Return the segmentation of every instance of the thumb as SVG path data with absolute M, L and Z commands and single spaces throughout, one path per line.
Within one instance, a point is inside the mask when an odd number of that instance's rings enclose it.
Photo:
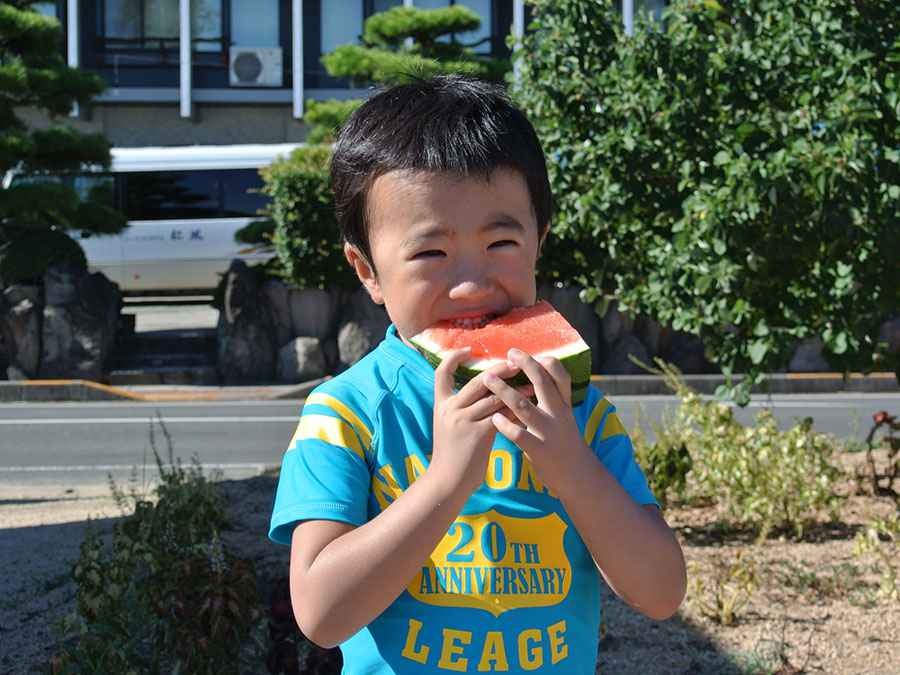
M 468 358 L 471 349 L 467 347 L 450 352 L 444 360 L 440 363 L 435 372 L 435 396 L 436 402 L 450 398 L 454 393 L 455 382 L 453 376 L 457 368 L 462 362 Z

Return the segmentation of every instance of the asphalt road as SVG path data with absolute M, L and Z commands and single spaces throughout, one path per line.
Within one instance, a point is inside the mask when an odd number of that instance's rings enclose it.
M 150 441 L 150 422 L 160 416 L 171 439 L 174 455 L 189 463 L 195 454 L 205 471 L 218 470 L 227 478 L 245 478 L 277 465 L 293 432 L 301 405 L 299 401 L 254 401 L 151 404 L 118 403 L 0 404 L 0 501 L 70 493 L 84 494 L 108 494 L 108 474 L 124 486 L 135 469 L 138 481 L 150 481 L 156 474 Z M 771 406 L 784 429 L 800 417 L 813 416 L 816 429 L 839 437 L 863 439 L 871 424 L 871 415 L 878 410 L 899 411 L 900 394 L 835 394 L 758 397 L 737 416 L 747 423 L 764 407 Z M 645 430 L 651 420 L 659 421 L 665 411 L 674 412 L 676 401 L 670 396 L 613 397 L 625 427 L 631 429 L 639 406 Z M 168 444 L 159 424 L 155 423 L 155 443 L 164 460 L 168 458 Z

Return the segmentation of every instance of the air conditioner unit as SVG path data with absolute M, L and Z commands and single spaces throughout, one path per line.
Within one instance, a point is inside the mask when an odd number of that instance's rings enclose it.
M 281 47 L 231 47 L 229 57 L 229 81 L 231 86 L 240 87 L 281 87 L 283 79 L 282 52 Z

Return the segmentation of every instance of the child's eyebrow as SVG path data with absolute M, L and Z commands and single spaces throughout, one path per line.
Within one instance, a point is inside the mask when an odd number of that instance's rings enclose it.
M 434 225 L 417 231 L 403 241 L 401 245 L 402 249 L 414 249 L 430 240 L 443 237 L 450 238 L 453 234 L 451 228 L 441 225 Z M 479 229 L 479 233 L 487 233 L 499 230 L 511 231 L 515 233 L 523 234 L 527 229 L 515 218 L 505 213 L 496 213 L 490 215 L 487 223 Z

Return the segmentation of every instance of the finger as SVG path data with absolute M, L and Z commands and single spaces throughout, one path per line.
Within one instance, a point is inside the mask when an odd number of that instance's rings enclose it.
M 541 357 L 537 359 L 554 381 L 561 396 L 567 407 L 571 407 L 571 375 L 559 359 L 551 357 Z
M 541 425 L 545 417 L 545 413 L 537 408 L 528 397 L 507 384 L 493 374 L 487 373 L 484 378 L 485 385 L 503 401 L 516 418 L 530 428 L 536 428 Z
M 506 405 L 500 398 L 493 394 L 489 393 L 486 396 L 476 401 L 466 408 L 466 414 L 472 421 L 479 421 L 488 418 L 495 413 L 500 412 L 506 409 Z
M 509 378 L 519 372 L 518 368 L 503 361 L 489 368 L 465 384 L 456 395 L 456 404 L 461 407 L 465 407 L 470 405 L 481 398 L 492 393 L 485 385 L 483 379 L 488 372 L 502 378 Z
M 447 356 L 438 366 L 435 371 L 435 396 L 436 402 L 446 399 L 454 395 L 455 384 L 453 376 L 458 366 L 469 356 L 470 349 L 469 347 L 452 351 Z
M 512 365 L 520 367 L 534 386 L 534 390 L 539 404 L 542 408 L 552 407 L 564 400 L 554 380 L 543 366 L 529 354 L 517 349 L 510 349 L 508 353 L 508 359 Z
M 520 448 L 524 452 L 528 452 L 532 443 L 534 436 L 524 427 L 511 421 L 503 414 L 498 412 L 491 416 L 491 420 L 497 431 Z

